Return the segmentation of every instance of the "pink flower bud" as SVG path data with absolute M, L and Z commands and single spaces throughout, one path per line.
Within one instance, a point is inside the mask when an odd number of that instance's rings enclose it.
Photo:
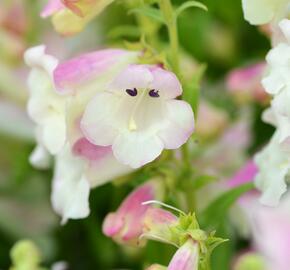
M 144 220 L 144 225 L 143 229 L 144 233 L 144 237 L 148 238 L 149 239 L 154 239 L 165 242 L 171 242 L 171 234 L 170 227 L 176 225 L 178 222 L 178 218 L 170 212 L 162 209 L 160 208 L 154 208 L 152 207 L 147 210 L 146 216 Z
M 103 224 L 103 231 L 106 236 L 111 237 L 117 242 L 120 243 L 132 245 L 141 245 L 145 243 L 146 240 L 140 241 L 140 237 L 143 233 L 143 225 L 145 216 L 148 209 L 152 207 L 151 205 L 142 205 L 142 203 L 147 201 L 159 199 L 162 197 L 162 189 L 160 181 L 152 180 L 134 190 L 122 203 L 116 212 L 108 214 Z
M 199 260 L 199 248 L 198 243 L 191 239 L 188 239 L 186 243 L 178 249 L 174 256 L 173 257 L 168 267 L 168 270 L 198 270 Z

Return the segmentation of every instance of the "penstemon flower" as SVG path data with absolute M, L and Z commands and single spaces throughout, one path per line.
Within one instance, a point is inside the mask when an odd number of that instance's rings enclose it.
M 77 58 L 60 63 L 53 57 L 46 54 L 44 45 L 27 50 L 25 56 L 26 62 L 32 69 L 29 78 L 30 97 L 28 103 L 29 114 L 36 124 L 36 134 L 38 145 L 31 157 L 31 162 L 38 167 L 48 167 L 50 155 L 55 155 L 56 161 L 53 183 L 52 202 L 55 211 L 62 216 L 62 224 L 70 218 L 85 218 L 89 213 L 88 199 L 90 189 L 131 171 L 131 168 L 118 162 L 114 156 L 110 146 L 96 146 L 89 142 L 81 131 L 79 123 L 87 103 L 98 91 L 102 91 L 118 72 L 137 59 L 137 54 L 123 50 L 104 50 L 83 55 Z
M 194 125 L 194 118 L 192 110 L 189 104 L 183 101 L 174 99 L 182 94 L 182 89 L 178 80 L 174 74 L 157 66 L 135 65 L 131 65 L 120 73 L 104 91 L 95 95 L 86 108 L 81 123 L 81 127 L 88 140 L 97 145 L 106 146 L 112 145 L 112 149 L 115 156 L 121 163 L 131 166 L 133 168 L 138 168 L 155 159 L 160 155 L 163 149 L 174 149 L 178 148 L 187 141 L 193 131 Z
M 72 35 L 81 32 L 89 22 L 106 8 L 114 0 L 49 0 L 48 4 L 46 5 L 41 14 L 41 16 L 45 18 L 52 15 L 52 20 L 55 30 L 60 33 L 64 35 Z

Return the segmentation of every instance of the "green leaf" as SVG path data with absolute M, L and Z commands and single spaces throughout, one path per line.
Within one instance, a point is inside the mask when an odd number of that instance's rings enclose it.
M 143 15 L 151 18 L 162 23 L 165 23 L 165 21 L 159 9 L 154 8 L 150 7 L 143 7 L 139 8 L 131 9 L 129 12 L 129 14 L 134 13 L 141 14 Z
M 254 188 L 254 187 L 253 183 L 246 183 L 230 190 L 222 194 L 221 196 L 216 199 L 211 203 L 209 205 L 201 214 L 199 218 L 200 223 L 203 225 L 202 228 L 206 228 L 204 227 L 211 228 L 216 228 L 224 218 L 226 215 L 229 209 L 235 202 L 240 196 Z
M 197 1 L 188 1 L 184 3 L 176 9 L 175 14 L 176 18 L 178 18 L 181 13 L 189 8 L 196 7 L 202 9 L 206 11 L 208 11 L 207 7 L 203 4 Z

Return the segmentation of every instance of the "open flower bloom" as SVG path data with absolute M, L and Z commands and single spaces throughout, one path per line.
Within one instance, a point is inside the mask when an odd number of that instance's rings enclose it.
M 257 25 L 266 24 L 274 21 L 278 21 L 284 17 L 289 11 L 289 0 L 244 0 L 242 1 L 245 19 L 251 23 L 252 24 Z
M 48 4 L 45 7 L 41 14 L 42 17 L 52 16 L 52 20 L 55 30 L 60 33 L 64 35 L 70 35 L 75 34 L 82 31 L 86 25 L 88 23 L 96 16 L 104 10 L 113 0 L 49 0 Z
M 140 238 L 143 233 L 144 221 L 147 212 L 152 206 L 148 205 L 144 205 L 141 203 L 152 200 L 162 199 L 163 195 L 163 188 L 160 179 L 156 179 L 148 182 L 139 187 L 131 193 L 128 196 L 122 203 L 116 212 L 108 214 L 104 221 L 103 226 L 103 230 L 104 234 L 108 236 L 113 238 L 116 242 L 126 244 L 137 245 L 141 245 L 145 243 L 145 238 Z
M 181 85 L 174 74 L 161 68 L 156 66 L 136 65 L 132 65 L 120 73 L 104 92 L 99 93 L 89 102 L 81 121 L 81 127 L 88 140 L 94 144 L 104 146 L 112 145 L 112 149 L 115 156 L 121 163 L 137 168 L 157 158 L 161 153 L 163 149 L 174 149 L 178 148 L 187 141 L 193 131 L 194 125 L 194 117 L 190 105 L 183 101 L 174 99 L 181 94 L 182 90 Z
M 111 146 L 96 146 L 89 142 L 81 131 L 79 123 L 87 103 L 96 92 L 101 92 L 118 72 L 136 60 L 138 54 L 122 50 L 104 50 L 86 54 L 59 64 L 55 58 L 45 53 L 45 46 L 39 46 L 26 51 L 25 60 L 32 69 L 29 78 L 30 97 L 28 104 L 29 114 L 36 124 L 38 145 L 31 157 L 31 162 L 39 167 L 47 166 L 51 154 L 56 157 L 52 194 L 52 203 L 55 210 L 61 216 L 63 224 L 70 218 L 76 219 L 86 217 L 89 213 L 88 199 L 90 189 L 131 171 L 131 168 L 117 161 L 113 154 Z

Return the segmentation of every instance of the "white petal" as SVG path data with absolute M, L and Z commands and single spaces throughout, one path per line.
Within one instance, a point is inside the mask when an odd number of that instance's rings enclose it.
M 259 171 L 255 179 L 255 183 L 258 189 L 262 191 L 261 202 L 266 205 L 273 206 L 277 205 L 283 193 L 285 193 L 287 188 L 285 181 L 290 168 L 289 153 L 284 151 L 279 144 L 279 132 L 276 132 L 268 145 L 259 153 L 255 157 L 255 163 L 258 167 Z
M 283 33 L 289 43 L 290 43 L 290 20 L 286 19 L 282 20 L 279 24 L 279 26 Z
M 60 116 L 60 117 L 49 118 L 47 122 L 46 120 L 46 124 L 42 126 L 42 142 L 51 154 L 56 154 L 61 150 L 65 143 L 66 139 L 66 129 L 65 120 L 64 118 Z
M 156 136 L 148 136 L 141 132 L 128 132 L 121 133 L 116 139 L 112 147 L 114 155 L 120 162 L 133 168 L 138 168 L 149 162 L 150 162 L 157 158 L 161 153 L 164 147 L 163 142 Z
M 194 117 L 193 112 L 189 104 L 183 101 L 177 100 L 171 100 L 166 102 L 167 114 L 166 116 L 168 121 L 166 127 L 159 132 L 158 135 L 164 143 L 166 149 L 174 149 L 178 148 L 188 140 L 192 133 L 194 129 Z
M 281 1 L 279 0 L 242 0 L 243 9 L 245 18 L 248 21 L 252 24 L 256 25 L 265 24 L 269 22 L 274 18 L 275 12 L 275 1 Z
M 84 176 L 84 172 L 85 164 L 83 160 L 77 157 L 73 156 L 68 145 L 66 145 L 61 153 L 57 156 L 56 161 L 53 183 L 52 190 L 52 201 L 53 207 L 58 214 L 62 216 L 62 224 L 66 223 L 67 219 L 75 219 L 84 218 L 89 215 L 89 196 L 90 186 L 88 181 Z
M 86 108 L 83 116 L 81 122 L 81 127 L 87 139 L 93 143 L 97 145 L 105 146 L 112 145 L 113 142 L 118 133 L 116 127 L 117 126 L 115 114 L 119 107 L 120 99 L 118 96 L 107 92 L 99 93 L 89 103 Z
M 36 168 L 41 169 L 46 169 L 50 167 L 51 161 L 51 157 L 48 151 L 42 145 L 38 144 L 31 154 L 29 158 L 30 163 Z
M 144 89 L 148 88 L 150 83 L 153 81 L 153 77 L 151 73 L 147 67 L 142 65 L 132 65 L 120 73 L 112 83 L 110 86 L 110 90 L 122 93 L 127 89 L 131 89 L 135 88 Z

